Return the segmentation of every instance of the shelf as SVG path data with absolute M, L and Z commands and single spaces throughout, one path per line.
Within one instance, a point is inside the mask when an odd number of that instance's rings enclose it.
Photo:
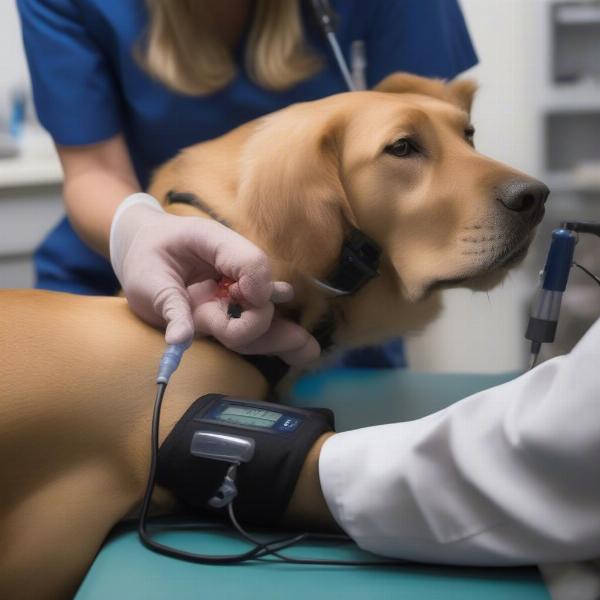
M 555 9 L 555 22 L 560 25 L 581 25 L 600 24 L 600 4 L 596 3 L 590 3 L 589 1 L 584 3 L 583 2 L 575 3 L 570 2 L 557 5 Z
M 0 189 L 52 185 L 57 185 L 61 184 L 63 176 L 61 166 L 58 158 L 51 156 L 43 156 L 38 157 L 21 157 L 6 159 L 0 159 Z
M 583 111 L 579 112 L 565 111 L 548 112 L 545 117 L 545 170 L 549 172 L 557 172 L 581 170 L 577 175 L 577 179 L 597 182 L 600 171 L 600 118 L 600 108 L 593 111 Z
M 576 84 L 557 84 L 543 90 L 540 106 L 545 112 L 567 111 L 572 112 L 600 111 L 600 82 L 587 80 Z
M 577 84 L 579 82 L 589 80 L 600 82 L 600 63 L 597 59 L 600 48 L 600 2 L 581 1 L 577 2 L 558 2 L 553 5 L 552 14 L 553 38 L 553 54 L 552 77 L 555 83 L 561 85 Z
M 597 196 L 600 201 L 600 181 L 590 178 L 578 177 L 572 172 L 555 172 L 546 174 L 541 178 L 550 189 L 552 194 L 564 194 L 575 193 Z

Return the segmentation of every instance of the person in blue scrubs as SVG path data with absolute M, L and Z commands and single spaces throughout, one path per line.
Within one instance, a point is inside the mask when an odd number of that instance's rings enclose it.
M 307 0 L 300 5 L 305 41 L 322 60 L 322 67 L 313 75 L 281 92 L 262 88 L 243 69 L 243 52 L 255 4 L 239 0 L 219 2 L 221 16 L 241 24 L 231 53 L 239 67 L 234 78 L 223 88 L 206 95 L 187 95 L 174 91 L 150 76 L 133 54 L 148 26 L 149 14 L 145 0 L 17 0 L 38 117 L 55 141 L 64 167 L 67 215 L 49 234 L 35 254 L 36 287 L 85 294 L 113 295 L 120 286 L 108 258 L 108 231 L 114 213 L 122 198 L 146 188 L 152 170 L 185 147 L 221 135 L 243 123 L 296 102 L 308 101 L 348 90 Z M 332 7 L 339 16 L 335 35 L 348 62 L 352 41 L 363 40 L 367 59 L 366 82 L 369 88 L 394 71 L 406 71 L 430 77 L 452 78 L 476 63 L 476 56 L 457 0 L 333 0 Z

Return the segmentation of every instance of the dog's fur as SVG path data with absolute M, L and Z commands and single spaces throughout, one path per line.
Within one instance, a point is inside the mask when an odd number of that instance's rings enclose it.
M 194 193 L 235 228 L 265 250 L 272 259 L 276 278 L 293 282 L 297 296 L 285 311 L 309 327 L 330 307 L 336 315 L 336 344 L 348 345 L 375 341 L 424 326 L 440 310 L 438 288 L 460 282 L 483 289 L 496 283 L 527 246 L 540 215 L 527 219 L 497 202 L 497 189 L 508 181 L 528 177 L 478 154 L 470 144 L 468 115 L 474 90 L 470 82 L 445 83 L 397 74 L 383 81 L 378 91 L 343 94 L 289 108 L 247 124 L 218 139 L 187 149 L 157 172 L 150 191 L 161 200 L 172 190 Z M 1 292 L 0 335 L 3 345 L 0 415 L 0 596 L 8 598 L 56 598 L 71 595 L 111 527 L 139 506 L 148 464 L 148 433 L 153 397 L 153 375 L 163 344 L 161 335 L 132 316 L 123 299 L 80 297 L 40 292 Z M 206 340 L 197 340 L 189 351 L 170 387 L 163 413 L 161 440 L 195 398 L 210 391 L 263 399 L 266 387 L 263 377 L 238 356 Z M 312 277 L 323 278 L 334 267 L 345 232 L 352 226 L 360 228 L 382 247 L 381 275 L 353 297 L 330 299 L 309 283 Z M 408 137 L 415 139 L 420 151 L 404 158 L 385 151 L 395 140 Z M 179 205 L 170 209 L 179 214 L 199 215 L 196 209 Z M 157 506 L 168 507 L 169 494 L 158 492 Z

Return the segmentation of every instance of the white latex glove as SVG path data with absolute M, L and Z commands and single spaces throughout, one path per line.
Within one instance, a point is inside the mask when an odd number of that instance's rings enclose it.
M 296 324 L 279 318 L 273 319 L 274 303 L 289 301 L 293 295 L 292 287 L 284 282 L 273 282 L 268 257 L 247 239 L 215 221 L 202 218 L 176 216 L 165 213 L 159 203 L 151 195 L 140 193 L 126 198 L 115 213 L 110 231 L 110 252 L 111 262 L 132 310 L 150 325 L 166 328 L 165 340 L 170 344 L 183 342 L 198 334 L 212 335 L 227 347 L 242 353 L 276 354 L 290 364 L 302 364 L 318 357 L 320 350 L 318 343 L 308 332 Z M 217 283 L 224 276 L 233 281 L 228 289 L 228 298 L 219 297 Z M 227 309 L 232 300 L 244 308 L 240 318 L 228 318 Z

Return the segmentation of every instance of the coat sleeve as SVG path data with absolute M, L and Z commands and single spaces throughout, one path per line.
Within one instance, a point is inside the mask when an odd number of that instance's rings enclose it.
M 383 555 L 423 561 L 475 565 L 511 565 L 583 560 L 600 556 L 600 479 L 598 466 L 600 453 L 600 321 L 595 324 L 570 354 L 550 360 L 513 381 L 468 397 L 442 411 L 416 421 L 365 428 L 332 436 L 324 445 L 319 463 L 321 485 L 328 505 L 336 521 L 362 548 Z

